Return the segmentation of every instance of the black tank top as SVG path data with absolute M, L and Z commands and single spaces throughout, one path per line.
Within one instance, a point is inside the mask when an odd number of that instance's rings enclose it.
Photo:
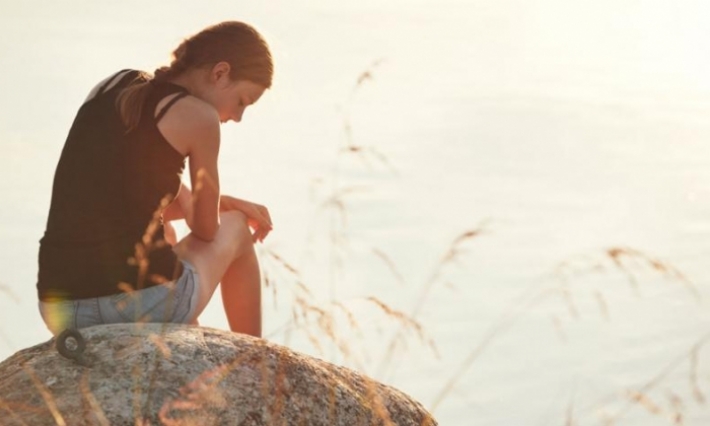
M 45 301 L 58 297 L 65 299 L 79 299 L 106 296 L 124 291 L 126 283 L 133 289 L 145 288 L 177 278 L 182 273 L 182 265 L 170 247 L 164 240 L 161 203 L 172 201 L 179 190 L 186 159 L 158 131 L 157 122 L 176 100 L 188 94 L 183 87 L 169 83 L 151 83 L 152 88 L 143 106 L 140 121 L 136 128 L 127 133 L 116 107 L 116 99 L 123 87 L 143 81 L 140 72 L 133 70 L 123 70 L 100 89 L 97 95 L 82 105 L 77 114 L 68 135 L 55 173 L 52 196 L 46 231 L 40 242 L 38 280 L 37 287 L 39 299 Z M 160 100 L 174 93 L 180 93 L 155 117 L 155 109 Z M 108 90 L 109 82 L 121 80 Z

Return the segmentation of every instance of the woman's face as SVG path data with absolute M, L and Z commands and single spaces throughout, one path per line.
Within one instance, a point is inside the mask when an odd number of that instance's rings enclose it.
M 222 124 L 229 121 L 240 122 L 245 109 L 259 100 L 266 89 L 262 86 L 248 80 L 239 80 L 235 81 L 230 81 L 229 84 L 225 85 L 219 90 L 215 100 L 217 110 Z
M 196 78 L 193 91 L 188 83 L 188 90 L 200 98 L 209 103 L 217 110 L 221 124 L 229 121 L 240 122 L 245 109 L 259 100 L 266 88 L 249 80 L 232 80 L 230 73 L 231 68 L 228 62 L 223 61 L 216 64 L 209 69 L 197 69 Z

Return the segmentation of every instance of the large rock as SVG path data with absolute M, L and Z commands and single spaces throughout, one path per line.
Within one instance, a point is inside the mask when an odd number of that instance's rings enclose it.
M 160 324 L 137 325 L 117 324 L 98 326 L 80 330 L 87 344 L 79 362 L 60 355 L 56 349 L 56 339 L 18 352 L 0 364 L 0 423 L 4 425 L 168 425 L 349 425 L 436 425 L 435 421 L 422 406 L 401 392 L 350 370 L 294 352 L 284 347 L 251 337 L 207 328 Z

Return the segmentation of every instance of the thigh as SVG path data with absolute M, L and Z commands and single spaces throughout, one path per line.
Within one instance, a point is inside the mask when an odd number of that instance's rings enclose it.
M 236 211 L 220 213 L 220 226 L 214 239 L 208 242 L 189 234 L 180 241 L 173 249 L 179 257 L 191 263 L 197 271 L 199 287 L 199 296 L 195 316 L 199 315 L 210 300 L 215 290 L 231 263 L 249 250 L 253 250 L 253 244 L 246 217 L 243 213 Z
M 79 329 L 101 324 L 148 322 L 190 323 L 195 316 L 194 312 L 197 308 L 197 279 L 195 269 L 190 265 L 186 263 L 184 272 L 178 280 L 171 282 L 128 293 L 122 293 L 96 298 L 58 301 L 54 302 L 39 302 L 39 310 L 42 318 L 52 334 L 57 335 L 67 329 Z
M 121 293 L 103 297 L 97 299 L 101 312 L 102 320 L 104 324 L 121 323 L 162 323 L 185 322 L 185 317 L 189 309 L 191 292 L 185 286 L 186 282 L 181 278 L 175 281 L 127 293 Z
M 193 317 L 193 313 L 196 308 L 197 276 L 194 268 L 189 262 L 182 260 L 184 267 L 182 274 L 177 280 L 135 291 L 126 293 L 121 293 L 99 298 L 98 299 L 102 320 L 106 323 L 189 323 Z

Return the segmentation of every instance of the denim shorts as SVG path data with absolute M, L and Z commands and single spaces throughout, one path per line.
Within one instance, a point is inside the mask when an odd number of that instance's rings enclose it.
M 177 280 L 128 293 L 120 293 L 104 297 L 47 302 L 39 301 L 39 308 L 42 318 L 51 332 L 56 335 L 69 328 L 78 329 L 101 324 L 124 323 L 191 323 L 194 319 L 199 293 L 199 278 L 194 266 L 185 260 L 181 260 L 184 267 L 182 274 Z

